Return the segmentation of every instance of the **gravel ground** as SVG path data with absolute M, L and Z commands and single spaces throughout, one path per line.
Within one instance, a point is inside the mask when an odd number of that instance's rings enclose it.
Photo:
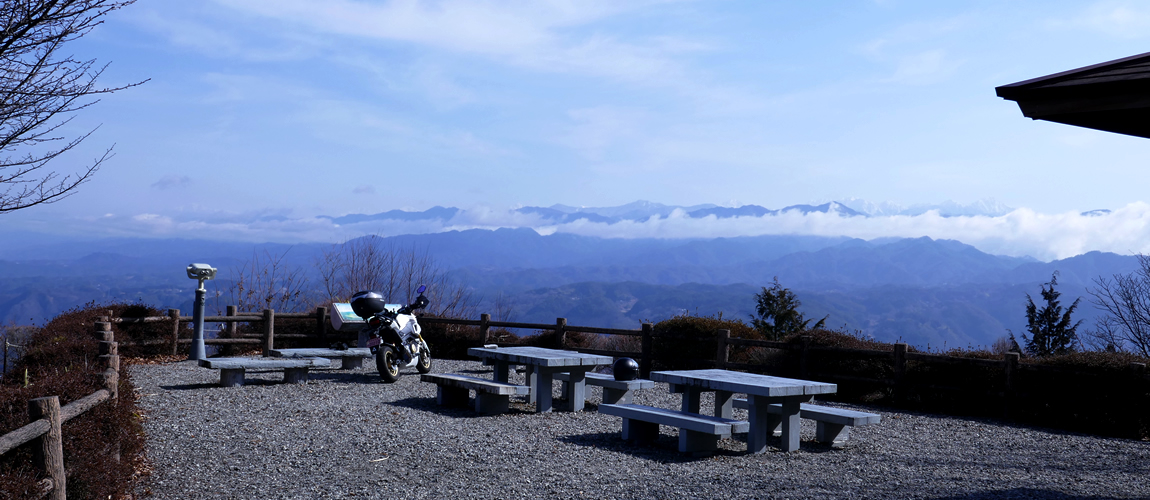
M 593 397 L 585 412 L 532 413 L 533 406 L 513 400 L 510 414 L 482 417 L 467 409 L 442 409 L 435 404 L 435 384 L 421 383 L 417 373 L 408 369 L 397 384 L 382 384 L 371 362 L 359 370 L 314 370 L 308 385 L 282 385 L 282 372 L 248 373 L 245 387 L 218 388 L 218 372 L 187 362 L 131 367 L 145 417 L 147 452 L 154 472 L 137 490 L 149 498 L 544 498 L 1150 498 L 1150 442 L 1098 437 L 1007 424 L 992 420 L 959 418 L 829 403 L 882 414 L 882 423 L 853 429 L 847 447 L 837 450 L 814 442 L 814 423 L 803 420 L 801 450 L 787 454 L 776 450 L 756 455 L 746 454 L 744 435 L 722 440 L 718 453 L 704 458 L 677 453 L 677 429 L 664 427 L 654 446 L 634 445 L 620 440 L 620 419 L 595 412 L 600 390 L 588 387 Z M 677 409 L 681 396 L 669 393 L 664 383 L 636 394 L 636 403 Z M 490 375 L 490 369 L 477 362 L 436 360 L 432 371 Z M 736 410 L 736 418 L 746 418 L 745 411 Z

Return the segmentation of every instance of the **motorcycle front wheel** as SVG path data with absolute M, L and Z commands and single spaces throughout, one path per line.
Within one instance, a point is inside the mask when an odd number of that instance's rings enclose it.
M 394 350 L 388 347 L 380 346 L 376 354 L 376 362 L 379 373 L 384 382 L 389 383 L 393 383 L 397 381 L 400 375 L 399 361 Z
M 422 374 L 430 373 L 431 369 L 432 361 L 428 347 L 421 346 L 419 350 L 419 359 L 416 367 L 418 372 Z

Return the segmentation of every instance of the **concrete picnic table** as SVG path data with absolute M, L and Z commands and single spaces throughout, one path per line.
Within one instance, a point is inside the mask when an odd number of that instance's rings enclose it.
M 586 392 L 586 373 L 598 366 L 612 364 L 613 358 L 609 356 L 586 354 L 572 351 L 533 347 L 484 347 L 468 349 L 468 355 L 491 361 L 494 366 L 494 381 L 508 383 L 510 365 L 526 365 L 528 372 L 528 379 L 530 388 L 529 401 L 536 403 L 536 412 L 550 412 L 553 408 L 552 397 L 553 375 L 557 373 L 569 373 L 567 391 L 564 395 L 570 404 L 570 411 L 581 411 L 584 407 Z
M 291 349 L 274 349 L 269 352 L 273 357 L 292 358 L 317 358 L 340 359 L 342 363 L 341 368 L 347 370 L 360 368 L 364 358 L 368 358 L 372 356 L 369 348 L 329 349 L 331 348 L 293 348 Z
M 715 391 L 715 417 L 731 418 L 734 394 L 742 393 L 748 395 L 749 427 L 747 441 L 748 451 L 752 453 L 765 452 L 767 437 L 771 430 L 768 421 L 768 406 L 774 402 L 782 405 L 782 451 L 793 451 L 799 449 L 800 404 L 809 401 L 817 394 L 831 394 L 837 392 L 837 384 L 778 377 L 716 369 L 660 371 L 650 373 L 650 380 L 669 383 L 671 392 L 683 394 L 682 412 L 700 413 L 700 394 L 704 391 Z

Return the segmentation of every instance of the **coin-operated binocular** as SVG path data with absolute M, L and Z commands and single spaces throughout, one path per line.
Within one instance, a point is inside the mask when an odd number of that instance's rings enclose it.
M 206 297 L 206 290 L 204 286 L 204 280 L 214 280 L 217 270 L 209 265 L 200 263 L 194 263 L 187 266 L 187 278 L 198 280 L 193 314 L 194 332 L 190 352 L 188 359 L 201 360 L 206 358 L 206 351 L 203 334 L 204 312 Z

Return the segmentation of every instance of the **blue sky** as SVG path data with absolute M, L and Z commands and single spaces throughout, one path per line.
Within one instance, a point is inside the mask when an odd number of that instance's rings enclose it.
M 523 205 L 614 206 L 642 199 L 672 205 L 702 204 L 782 206 L 854 198 L 907 205 L 992 199 L 1021 211 L 1001 217 L 777 223 L 750 222 L 723 235 L 768 231 L 837 232 L 861 237 L 930 235 L 969 241 L 1013 241 L 986 250 L 1051 258 L 1093 249 L 1127 252 L 1150 250 L 1149 140 L 1024 119 L 1014 103 L 997 98 L 993 87 L 1150 50 L 1150 5 L 1141 2 L 977 1 L 869 1 L 771 2 L 747 1 L 471 1 L 139 0 L 71 48 L 77 56 L 112 63 L 100 82 L 113 86 L 151 78 L 145 85 L 106 97 L 68 125 L 74 133 L 102 125 L 74 154 L 54 166 L 64 172 L 114 143 L 116 155 L 78 194 L 60 203 L 0 217 L 6 228 L 80 235 L 193 236 L 291 241 L 337 240 L 351 235 L 314 216 L 454 206 L 485 215 L 493 226 L 513 224 L 493 215 Z M 706 228 L 673 230 L 654 227 L 643 235 L 709 235 Z M 1076 213 L 1101 207 L 1125 215 L 1083 218 Z

